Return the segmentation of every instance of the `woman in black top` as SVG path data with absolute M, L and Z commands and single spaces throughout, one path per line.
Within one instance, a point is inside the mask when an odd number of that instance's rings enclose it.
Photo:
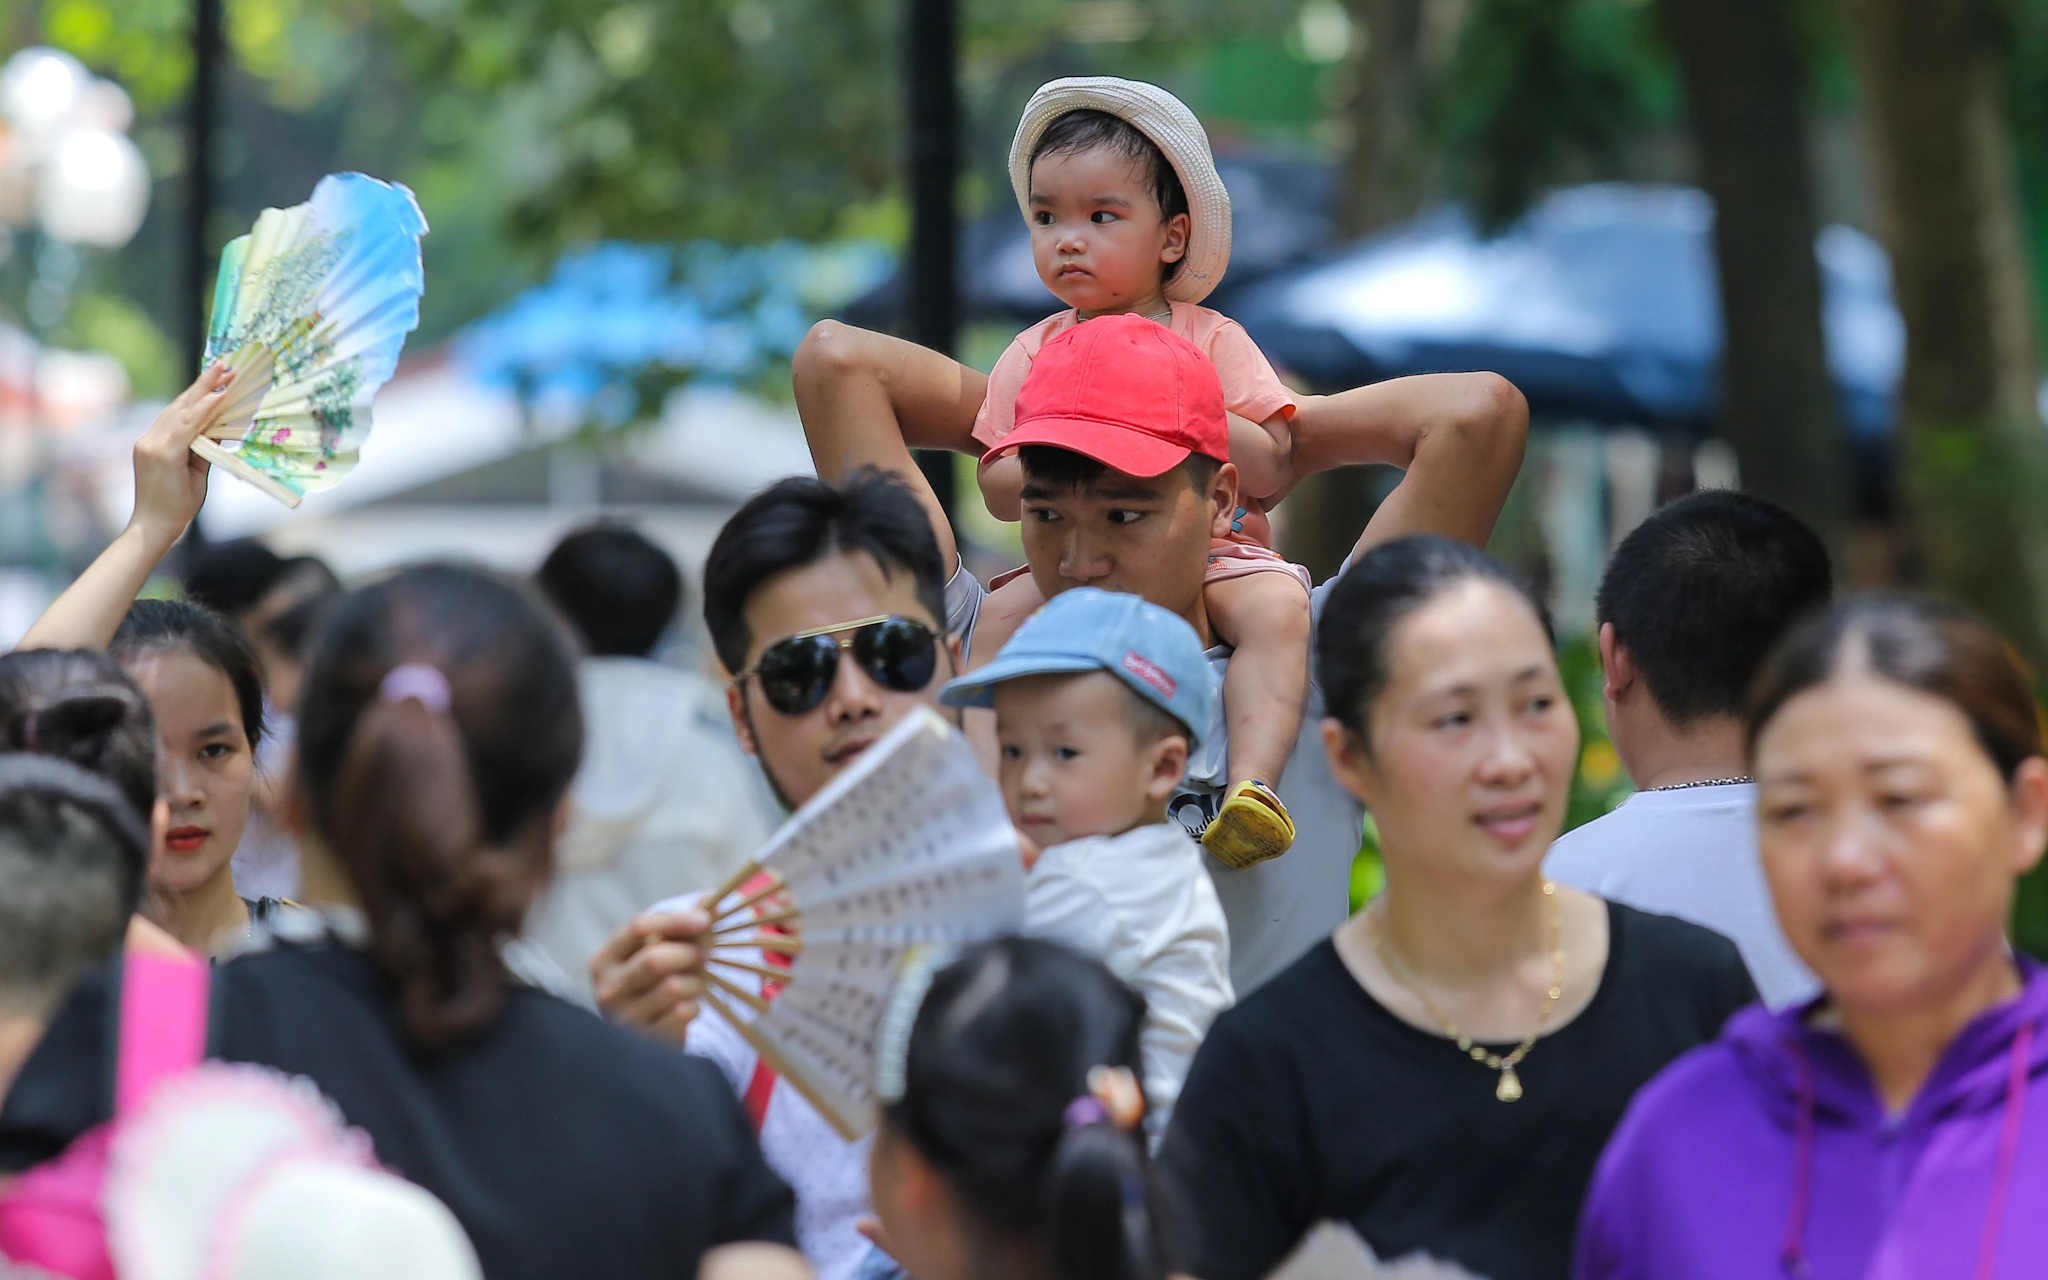
M 305 826 L 309 896 L 354 906 L 278 924 L 283 935 L 266 950 L 222 965 L 215 986 L 213 1056 L 268 1065 L 312 1079 L 373 1142 L 379 1160 L 445 1201 L 469 1233 L 490 1280 L 798 1280 L 809 1271 L 793 1247 L 791 1194 L 764 1164 L 739 1104 L 716 1070 L 512 981 L 498 955 L 550 873 L 558 812 L 579 759 L 582 733 L 571 654 L 556 625 L 515 586 L 474 570 L 428 565 L 344 597 L 316 645 L 302 693 L 299 779 L 294 818 Z M 0 1159 L 15 1166 L 74 1137 L 106 1114 L 108 989 L 86 985 L 52 1026 L 8 1096 Z
M 1217 1021 L 1192 1066 L 1163 1154 L 1197 1208 L 1194 1274 L 1205 1280 L 1255 1280 L 1270 1271 L 1318 1220 L 1349 1221 L 1384 1258 L 1423 1251 L 1493 1280 L 1564 1277 L 1579 1207 L 1597 1156 L 1634 1090 L 1677 1054 L 1708 1039 L 1755 992 L 1734 946 L 1716 934 L 1670 918 L 1641 913 L 1546 881 L 1540 865 L 1562 822 L 1580 739 L 1541 606 L 1504 569 L 1475 550 L 1441 538 L 1411 538 L 1382 546 L 1357 561 L 1332 590 L 1319 623 L 1317 656 L 1331 718 L 1323 729 L 1335 776 L 1375 814 L 1386 868 L 1386 891 L 1321 945 Z

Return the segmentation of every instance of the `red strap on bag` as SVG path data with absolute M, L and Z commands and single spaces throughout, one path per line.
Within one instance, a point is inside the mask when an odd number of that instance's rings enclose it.
M 756 1136 L 760 1135 L 764 1127 L 768 1108 L 777 1076 L 773 1069 L 764 1061 L 758 1059 L 743 1098 L 744 1107 Z
M 743 1105 L 757 1138 L 763 1130 L 777 1075 L 765 1060 L 758 1058 L 743 1098 Z M 766 967 L 787 970 L 793 965 L 794 957 L 791 953 L 763 949 L 763 960 Z M 766 872 L 750 878 L 739 887 L 739 893 L 750 894 L 772 883 Z M 764 980 L 761 989 L 762 998 L 772 1001 L 786 984 L 780 981 Z M 759 926 L 761 934 L 789 935 L 790 931 L 777 924 Z M 758 913 L 761 907 L 758 903 L 754 909 Z

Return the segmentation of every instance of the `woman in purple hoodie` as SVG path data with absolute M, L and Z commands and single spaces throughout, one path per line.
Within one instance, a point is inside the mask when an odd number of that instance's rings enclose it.
M 1581 1225 L 1577 1269 L 1580 1279 L 1735 1280 L 1778 1275 L 1826 1280 L 1987 1280 L 2048 1275 L 2048 972 L 2010 951 L 2005 930 L 2017 877 L 2038 861 L 2048 837 L 2048 773 L 2034 698 L 2008 647 L 1982 623 L 1938 603 L 1880 597 L 1848 603 L 1794 633 L 1766 667 L 1753 698 L 1748 731 L 1763 859 L 1786 936 L 1826 989 L 1811 1005 L 1773 1015 L 1756 1006 L 1735 1017 L 1719 1040 L 1681 1057 L 1639 1093 L 1600 1161 Z

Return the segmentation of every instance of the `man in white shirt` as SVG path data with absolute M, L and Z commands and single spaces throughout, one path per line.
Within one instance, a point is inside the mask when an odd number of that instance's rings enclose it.
M 1797 618 L 1828 603 L 1832 583 L 1825 546 L 1798 518 L 1761 499 L 1721 489 L 1678 498 L 1624 537 L 1606 569 L 1596 602 L 1607 724 L 1620 761 L 1638 788 L 1618 809 L 1559 838 L 1546 859 L 1545 872 L 1558 881 L 1640 909 L 1671 915 L 1714 929 L 1735 941 L 1765 1002 L 1776 1009 L 1812 997 L 1819 985 L 1793 952 L 1780 929 L 1761 866 L 1755 827 L 1755 788 L 1748 775 L 1741 713 L 1746 692 L 1769 650 Z
M 914 708 L 936 706 L 939 689 L 960 670 L 958 644 L 944 634 L 944 579 L 935 542 L 914 497 L 892 478 L 871 472 L 837 488 L 804 477 L 784 480 L 745 503 L 720 532 L 707 557 L 702 585 L 706 626 L 723 665 L 740 675 L 725 689 L 730 726 L 786 806 L 799 808 Z M 823 1280 L 852 1280 L 872 1250 L 857 1228 L 867 1210 L 866 1139 L 849 1143 L 720 1016 L 695 1007 L 704 982 L 700 940 L 709 923 L 694 894 L 661 902 L 620 930 L 590 964 L 597 999 L 608 1013 L 715 1062 L 740 1096 L 770 1164 L 795 1190 L 797 1241 Z M 726 880 L 730 870 L 690 883 L 699 892 Z M 763 968 L 782 967 L 788 959 L 768 952 L 757 959 Z M 700 802 L 717 808 L 741 797 L 705 796 Z
M 653 902 L 722 881 L 760 846 L 776 821 L 772 803 L 733 735 L 721 689 L 699 675 L 652 660 L 651 654 L 679 611 L 682 576 L 668 553 L 628 526 L 601 522 L 570 533 L 552 550 L 536 577 L 538 587 L 576 631 L 585 651 L 577 672 L 586 734 L 583 760 L 571 791 L 569 821 L 558 846 L 556 876 L 529 912 L 523 935 L 561 970 L 573 998 L 592 1002 L 587 965 L 614 932 Z

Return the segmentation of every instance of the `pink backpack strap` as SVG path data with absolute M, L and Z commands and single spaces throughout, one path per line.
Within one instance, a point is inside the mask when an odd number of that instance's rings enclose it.
M 125 953 L 119 1004 L 119 1034 L 115 1084 L 115 1115 L 122 1118 L 140 1108 L 159 1084 L 203 1062 L 207 1048 L 211 967 L 203 957 L 176 955 L 131 948 Z

